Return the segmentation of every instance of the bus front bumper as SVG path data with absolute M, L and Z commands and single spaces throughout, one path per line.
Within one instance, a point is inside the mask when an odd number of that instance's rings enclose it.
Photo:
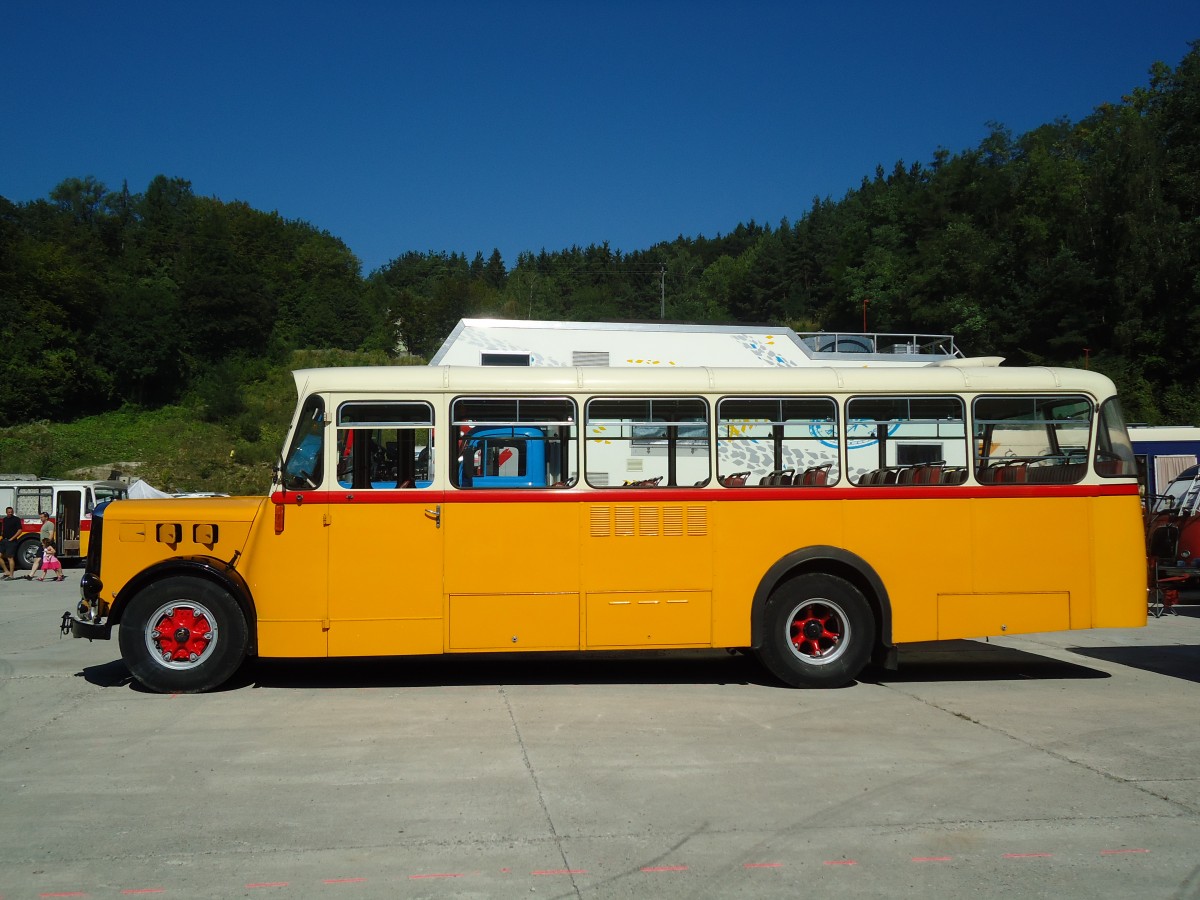
M 100 597 L 103 586 L 99 578 L 93 573 L 85 572 L 81 579 L 81 599 L 74 612 L 68 611 L 63 613 L 60 628 L 61 635 L 71 634 L 73 638 L 80 638 L 109 640 L 111 636 L 112 623 L 106 615 L 107 606 L 101 602 Z
M 61 631 L 64 635 L 68 633 L 74 638 L 80 638 L 109 640 L 111 636 L 111 622 L 95 623 L 83 620 L 70 612 L 70 611 L 63 612 Z
M 94 592 L 87 591 L 89 577 L 85 574 L 83 596 L 74 612 L 67 610 L 62 615 L 60 626 L 60 634 L 80 638 L 110 640 L 112 624 L 110 617 L 99 614 L 104 609 Z

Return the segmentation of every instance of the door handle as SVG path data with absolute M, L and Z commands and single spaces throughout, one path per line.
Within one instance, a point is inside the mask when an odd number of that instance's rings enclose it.
M 440 528 L 441 509 L 440 504 L 433 509 L 425 509 L 426 517 L 434 520 L 437 528 Z

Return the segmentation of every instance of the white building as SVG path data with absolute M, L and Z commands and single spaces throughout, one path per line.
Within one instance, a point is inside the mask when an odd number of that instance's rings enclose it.
M 712 367 L 923 366 L 962 358 L 949 335 L 828 333 L 798 333 L 789 328 L 768 326 L 569 322 L 489 319 L 461 319 L 429 365 L 496 366 L 708 366 Z

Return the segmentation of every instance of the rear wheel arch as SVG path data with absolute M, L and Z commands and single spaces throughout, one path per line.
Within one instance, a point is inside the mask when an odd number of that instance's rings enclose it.
M 822 573 L 840 578 L 854 586 L 864 597 L 871 608 L 875 621 L 875 654 L 879 659 L 892 650 L 892 616 L 890 598 L 882 579 L 868 562 L 856 554 L 841 548 L 824 545 L 816 545 L 792 551 L 772 565 L 760 581 L 753 600 L 751 628 L 751 646 L 757 650 L 761 649 L 768 633 L 766 614 L 768 602 L 779 587 L 789 580 L 808 573 Z

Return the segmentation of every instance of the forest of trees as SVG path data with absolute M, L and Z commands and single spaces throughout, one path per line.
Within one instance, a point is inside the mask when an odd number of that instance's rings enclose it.
M 791 222 L 739 224 L 723 236 L 674 239 L 644 250 L 623 253 L 605 244 L 521 255 L 509 269 L 500 255 L 406 252 L 369 275 L 342 241 L 315 226 L 193 193 L 187 180 L 158 176 L 140 193 L 111 189 L 90 177 L 67 178 L 44 199 L 18 204 L 0 198 L 0 427 L 41 419 L 62 420 L 129 405 L 151 407 L 195 397 L 216 418 L 243 378 L 263 365 L 283 365 L 295 349 L 318 347 L 430 356 L 464 316 L 631 321 L 659 319 L 663 293 L 667 320 L 788 324 L 800 330 L 858 330 L 866 300 L 871 330 L 950 333 L 969 355 L 1003 355 L 1015 364 L 1088 364 L 1111 375 L 1122 390 L 1131 420 L 1200 424 L 1200 133 L 1200 40 L 1176 67 L 1155 64 L 1147 86 L 1077 122 L 1056 121 L 1017 136 L 997 124 L 977 147 L 957 154 L 938 149 L 929 162 L 880 167 L 841 199 L 816 199 Z

